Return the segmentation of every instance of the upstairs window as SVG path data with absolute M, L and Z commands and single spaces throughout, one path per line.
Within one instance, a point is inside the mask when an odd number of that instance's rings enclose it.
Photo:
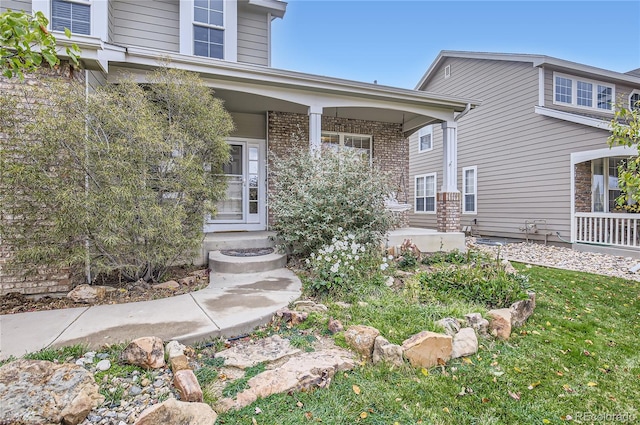
M 433 149 L 433 135 L 432 126 L 428 126 L 419 130 L 418 137 L 418 151 L 421 152 L 429 151 Z
M 591 109 L 603 111 L 612 111 L 615 94 L 615 90 L 613 85 L 581 78 L 554 73 L 554 104 L 564 104 L 581 108 Z
M 72 33 L 88 35 L 91 35 L 90 12 L 90 0 L 52 0 L 51 5 L 51 28 L 55 31 L 63 31 L 67 27 Z
M 194 0 L 194 54 L 198 56 L 203 56 L 213 58 L 224 59 L 224 19 L 223 0 Z

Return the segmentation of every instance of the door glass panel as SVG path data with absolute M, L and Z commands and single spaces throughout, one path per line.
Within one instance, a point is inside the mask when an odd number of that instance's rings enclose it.
M 259 175 L 259 152 L 258 147 L 248 147 L 248 171 L 249 193 L 248 206 L 249 214 L 258 214 L 259 198 L 259 191 L 258 187 Z
M 223 166 L 223 172 L 227 179 L 227 185 L 226 198 L 218 202 L 217 207 L 218 211 L 215 219 L 223 221 L 236 221 L 243 220 L 244 190 L 243 163 L 243 145 L 231 145 L 230 154 L 231 158 L 229 163 Z

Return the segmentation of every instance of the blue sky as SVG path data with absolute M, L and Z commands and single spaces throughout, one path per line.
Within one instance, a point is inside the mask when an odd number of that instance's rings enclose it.
M 407 88 L 413 88 L 441 50 L 456 50 L 542 54 L 621 72 L 640 67 L 640 0 L 612 1 L 429 1 L 423 0 L 401 1 L 371 0 L 289 0 L 285 17 L 274 21 L 272 31 L 272 67 L 367 82 Z

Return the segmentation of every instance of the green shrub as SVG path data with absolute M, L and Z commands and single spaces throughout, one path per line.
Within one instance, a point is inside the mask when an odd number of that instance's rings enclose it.
M 508 274 L 498 265 L 479 262 L 471 266 L 444 267 L 432 272 L 421 272 L 416 276 L 419 283 L 419 288 L 413 288 L 421 302 L 434 299 L 441 301 L 447 301 L 453 298 L 484 305 L 491 308 L 498 308 L 507 307 L 515 301 L 528 298 L 526 292 L 528 280 L 527 276 Z
M 329 149 L 325 149 L 318 155 L 307 153 L 293 152 L 283 157 L 273 158 L 272 178 L 274 183 L 274 194 L 271 199 L 270 208 L 274 216 L 274 228 L 285 250 L 297 258 L 306 258 L 326 245 L 330 245 L 333 239 L 343 232 L 354 236 L 354 241 L 361 244 L 381 245 L 388 231 L 395 225 L 397 218 L 393 213 L 385 209 L 384 199 L 391 191 L 391 178 L 376 167 L 362 160 L 361 156 L 348 151 L 335 152 Z

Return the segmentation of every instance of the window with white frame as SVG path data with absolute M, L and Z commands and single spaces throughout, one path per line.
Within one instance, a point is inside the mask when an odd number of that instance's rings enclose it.
M 51 0 L 51 28 L 55 31 L 63 31 L 67 27 L 72 33 L 88 35 L 91 34 L 91 0 Z
M 420 175 L 415 177 L 415 186 L 414 209 L 416 213 L 436 213 L 436 187 L 437 173 L 433 173 L 431 174 Z
M 418 152 L 422 152 L 429 151 L 433 149 L 433 129 L 431 125 L 429 125 L 420 129 L 418 133 Z
M 194 43 L 194 55 L 220 59 L 224 59 L 224 0 L 194 0 L 194 7 L 193 37 Z
M 612 111 L 615 94 L 615 89 L 614 85 L 573 76 L 556 73 L 554 73 L 554 104 L 564 104 L 582 108 L 593 109 L 603 111 Z
M 470 214 L 477 214 L 477 166 L 473 166 L 471 167 L 465 167 L 462 169 L 463 183 L 463 201 L 462 203 L 463 213 Z
M 592 212 L 615 212 L 617 205 L 616 199 L 621 195 L 621 191 L 618 185 L 619 167 L 624 164 L 627 158 L 621 157 L 613 157 L 609 158 L 601 158 L 592 160 Z
M 640 111 L 640 90 L 633 90 L 630 95 L 629 98 L 629 107 L 630 109 L 634 109 Z
M 372 159 L 372 136 L 366 135 L 355 134 L 335 132 L 321 132 L 321 141 L 323 146 L 332 148 L 338 150 L 350 150 L 360 154 L 365 161 L 371 163 Z

